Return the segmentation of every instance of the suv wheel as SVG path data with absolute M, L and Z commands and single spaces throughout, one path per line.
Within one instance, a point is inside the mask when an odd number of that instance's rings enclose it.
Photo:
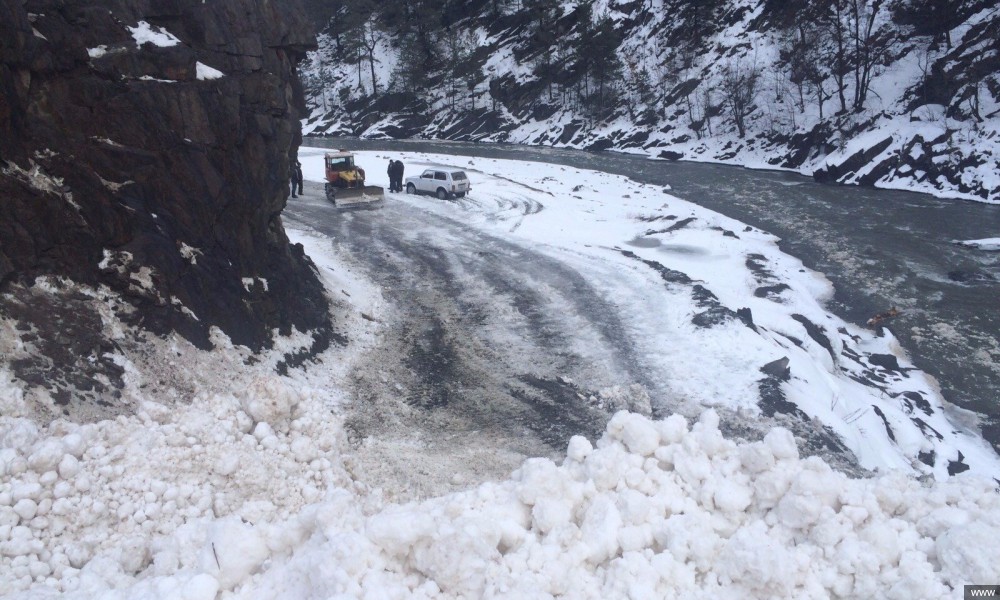
M 414 194 L 416 193 L 416 189 L 414 184 L 412 183 L 408 183 L 406 187 L 406 193 L 409 194 Z
M 448 198 L 448 192 L 443 188 L 438 187 L 437 192 L 437 196 L 438 198 L 443 200 Z

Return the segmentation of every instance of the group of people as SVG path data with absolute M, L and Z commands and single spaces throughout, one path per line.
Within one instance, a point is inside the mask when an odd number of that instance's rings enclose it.
M 387 171 L 390 183 L 390 192 L 402 192 L 403 188 L 404 164 L 400 161 L 390 159 Z
M 296 160 L 293 165 L 290 166 L 289 173 L 289 179 L 291 187 L 291 197 L 295 198 L 303 193 L 303 175 L 300 161 Z

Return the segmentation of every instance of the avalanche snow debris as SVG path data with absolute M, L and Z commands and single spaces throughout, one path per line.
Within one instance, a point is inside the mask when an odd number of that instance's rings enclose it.
M 896 473 L 854 480 L 814 457 L 801 459 L 789 431 L 775 428 L 762 442 L 736 443 L 718 431 L 719 416 L 708 410 L 692 427 L 679 415 L 658 422 L 627 411 L 616 414 L 596 446 L 577 436 L 570 441 L 563 463 L 531 458 L 507 480 L 420 502 L 374 508 L 347 487 L 335 486 L 295 512 L 263 519 L 250 506 L 195 484 L 148 483 L 138 473 L 110 485 L 143 492 L 118 501 L 105 494 L 72 495 L 47 509 L 63 532 L 82 526 L 66 517 L 83 507 L 82 522 L 98 522 L 114 511 L 118 528 L 153 535 L 147 542 L 133 535 L 115 542 L 98 537 L 83 545 L 55 536 L 33 516 L 51 494 L 50 487 L 18 483 L 0 497 L 0 516 L 10 525 L 0 527 L 6 589 L 22 589 L 29 580 L 54 574 L 70 599 L 113 589 L 130 598 L 157 598 L 166 590 L 229 591 L 232 598 L 293 597 L 306 599 L 378 589 L 382 594 L 440 598 L 558 595 L 593 599 L 633 588 L 653 597 L 768 597 L 791 598 L 862 597 L 878 593 L 939 597 L 955 593 L 967 581 L 995 581 L 1000 575 L 1000 549 L 990 541 L 1000 534 L 1000 499 L 993 482 L 967 475 L 929 484 Z M 224 403 L 199 407 L 215 413 L 207 421 L 227 418 Z M 47 562 L 36 559 L 42 547 L 63 540 Z M 186 519 L 151 521 L 137 515 L 188 515 Z M 86 429 L 97 445 L 107 434 L 94 427 Z M 96 454 L 83 462 L 108 463 Z M 231 452 L 247 446 L 229 441 Z M 276 446 L 289 452 L 285 436 Z M 7 434 L 16 424 L 3 422 Z

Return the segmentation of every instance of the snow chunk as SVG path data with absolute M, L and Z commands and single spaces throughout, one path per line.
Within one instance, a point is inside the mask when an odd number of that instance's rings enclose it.
M 302 400 L 299 392 L 276 377 L 260 377 L 251 382 L 246 395 L 240 401 L 241 407 L 253 420 L 259 423 L 266 423 L 273 427 L 290 420 L 293 408 Z
M 567 451 L 567 458 L 581 463 L 593 450 L 593 446 L 589 440 L 582 436 L 577 435 L 572 437 L 570 440 Z
M 238 454 L 225 454 L 217 460 L 213 468 L 214 472 L 224 477 L 228 477 L 238 471 L 240 464 L 240 460 Z
M 216 521 L 210 528 L 206 545 L 202 552 L 202 567 L 204 571 L 213 574 L 221 589 L 228 590 L 245 580 L 270 554 L 264 537 L 258 529 L 247 523 L 242 522 L 238 517 L 233 516 Z
M 14 512 L 20 517 L 22 522 L 27 522 L 34 518 L 37 512 L 38 506 L 35 501 L 27 498 L 25 498 L 18 501 L 13 508 Z
M 180 597 L 184 600 L 214 600 L 217 596 L 219 589 L 219 583 L 215 578 L 206 573 L 202 573 L 188 580 L 183 586 Z
M 80 469 L 79 460 L 71 454 L 65 454 L 60 461 L 57 467 L 59 476 L 65 479 L 71 479 L 79 473 Z
M 39 430 L 37 426 L 33 421 L 23 418 L 6 418 L 0 417 L 0 448 L 24 449 L 29 446 L 35 443 L 39 436 Z
M 60 440 L 49 438 L 38 445 L 33 451 L 28 459 L 29 467 L 37 473 L 43 473 L 55 470 L 64 456 L 64 450 Z
M 774 457 L 778 459 L 791 459 L 793 460 L 798 458 L 798 450 L 792 433 L 786 429 L 782 428 L 776 428 L 767 434 L 764 439 Z
M 581 538 L 586 541 L 586 553 L 591 564 L 601 564 L 617 554 L 619 549 L 618 532 L 622 525 L 621 515 L 611 494 L 602 494 L 595 499 L 587 510 L 580 528 Z
M 615 414 L 608 425 L 608 432 L 620 439 L 631 452 L 645 456 L 650 456 L 659 447 L 660 441 L 659 433 L 650 421 L 638 414 L 621 411 Z
M 990 524 L 977 522 L 953 528 L 948 531 L 937 540 L 936 547 L 944 571 L 952 582 L 1000 581 L 1000 546 L 996 542 L 1000 537 L 1000 527 Z

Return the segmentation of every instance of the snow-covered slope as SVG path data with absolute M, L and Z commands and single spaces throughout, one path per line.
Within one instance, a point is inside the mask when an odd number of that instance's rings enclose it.
M 963 21 L 948 31 L 951 47 L 906 23 L 895 12 L 910 7 L 911 0 L 877 3 L 859 0 L 862 7 L 881 6 L 875 15 L 870 89 L 856 109 L 851 101 L 859 87 L 852 73 L 843 80 L 845 103 L 841 104 L 830 56 L 835 44 L 820 27 L 799 44 L 795 36 L 806 37 L 804 22 L 816 22 L 801 6 L 819 3 L 778 3 L 765 0 L 708 1 L 707 23 L 693 24 L 671 0 L 639 2 L 599 0 L 593 3 L 563 3 L 551 23 L 551 41 L 532 28 L 529 13 L 511 8 L 497 17 L 487 3 L 470 5 L 482 11 L 452 24 L 437 39 L 443 55 L 456 36 L 469 44 L 458 68 L 451 59 L 427 75 L 432 84 L 424 90 L 405 83 L 399 70 L 400 36 L 389 28 L 374 49 L 377 94 L 372 95 L 371 68 L 338 51 L 332 37 L 320 35 L 320 48 L 302 69 L 313 112 L 304 123 L 305 134 L 374 137 L 421 137 L 550 145 L 637 152 L 659 157 L 791 169 L 826 180 L 912 190 L 989 202 L 1000 202 L 1000 13 L 993 2 L 961 2 Z M 582 37 L 596 35 L 581 20 L 611 22 L 620 41 L 614 56 L 619 70 L 610 84 L 611 106 L 593 109 L 593 94 L 582 100 L 580 90 L 589 86 L 572 57 L 573 47 L 595 52 Z M 756 72 L 755 87 L 744 108 L 745 136 L 736 127 L 727 79 Z M 796 55 L 807 55 L 816 77 L 806 81 Z M 458 92 L 449 82 L 458 72 L 462 77 Z M 551 85 L 545 74 L 554 68 L 559 73 Z M 700 27 L 697 41 L 689 41 L 694 26 Z
M 929 381 L 910 367 L 890 336 L 845 326 L 819 308 L 829 284 L 777 250 L 773 237 L 653 189 L 613 176 L 538 164 L 472 159 L 473 193 L 458 203 L 393 194 L 387 199 L 539 247 L 590 277 L 618 273 L 604 289 L 615 303 L 648 302 L 629 326 L 643 331 L 676 395 L 653 400 L 691 415 L 654 420 L 624 411 L 614 416 L 601 439 L 572 438 L 561 463 L 532 458 L 503 481 L 472 482 L 467 490 L 403 504 L 389 503 L 356 472 L 365 446 L 349 444 L 342 428 L 347 401 L 344 381 L 379 331 L 382 297 L 329 241 L 309 231 L 290 231 L 317 265 L 349 344 L 329 349 L 305 370 L 274 375 L 285 348 L 301 346 L 300 334 L 277 340 L 275 351 L 255 358 L 215 331 L 215 351 L 200 351 L 176 337 L 133 345 L 125 342 L 134 334 L 109 308 L 102 321 L 121 346 L 113 357 L 126 373 L 123 399 L 135 413 L 89 424 L 34 422 L 21 385 L 0 368 L 0 592 L 6 598 L 178 599 L 380 597 L 757 597 L 762 598 L 961 597 L 963 583 L 1000 580 L 1000 498 L 995 489 L 1000 459 L 945 412 Z M 837 432 L 865 466 L 886 471 L 870 478 L 855 478 L 833 470 L 821 458 L 801 458 L 793 432 L 778 428 L 752 442 L 729 439 L 719 431 L 732 416 L 763 420 L 757 392 L 766 380 L 800 411 Z M 319 179 L 322 152 L 302 152 L 306 178 Z M 960 450 L 972 469 L 949 478 L 947 469 Z M 761 373 L 762 362 L 789 357 L 787 382 L 778 367 Z M 77 289 L 111 308 L 116 299 L 105 290 Z M 388 158 L 372 152 L 360 160 L 378 174 Z M 14 343 L 13 322 L 0 319 L 0 344 Z M 411 165 L 441 162 L 442 156 L 405 156 Z M 750 308 L 752 328 L 728 307 Z M 610 187 L 629 195 L 607 203 Z

